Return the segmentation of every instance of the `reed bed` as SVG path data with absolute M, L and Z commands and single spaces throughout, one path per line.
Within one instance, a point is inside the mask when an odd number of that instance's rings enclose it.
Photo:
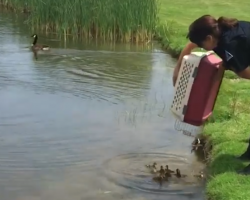
M 14 11 L 21 11 L 25 13 L 30 13 L 27 22 L 32 28 L 43 31 L 56 33 L 62 35 L 72 35 L 76 37 L 97 38 L 101 38 L 105 40 L 129 42 L 129 41 L 136 42 L 143 42 L 151 40 L 154 36 L 155 32 L 155 28 L 158 21 L 158 0 L 73 0 L 25 0 L 0 0 L 2 5 Z

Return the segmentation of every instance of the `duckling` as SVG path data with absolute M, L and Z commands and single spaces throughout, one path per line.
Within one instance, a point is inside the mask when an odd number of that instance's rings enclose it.
M 155 168 L 157 164 L 158 163 L 154 162 L 153 165 L 144 165 L 148 168 Z
M 204 176 L 203 172 L 200 172 L 200 174 L 194 175 L 194 177 L 199 178 L 204 178 Z
M 161 166 L 159 171 L 157 172 L 161 175 L 159 176 L 165 176 L 165 171 L 163 167 L 164 166 Z
M 159 182 L 161 185 L 164 179 L 164 177 L 162 176 L 157 176 L 152 178 L 155 182 Z
M 164 181 L 169 181 L 169 179 L 171 176 L 171 174 L 169 173 L 164 173 Z
M 199 138 L 197 138 L 193 141 L 192 145 L 191 154 L 193 151 L 197 151 L 199 147 L 203 146 L 201 144 L 201 142 Z
M 150 172 L 153 173 L 157 173 L 158 172 L 156 166 L 152 167 L 154 168 L 151 168 Z
M 165 172 L 165 177 L 167 178 L 172 177 L 171 173 L 169 172 Z
M 194 177 L 199 178 L 204 178 L 204 175 L 202 174 L 198 174 L 200 175 L 194 175 Z
M 187 177 L 187 175 L 182 175 L 179 169 L 176 169 L 176 174 L 174 175 L 178 178 L 185 177 Z
M 165 169 L 165 173 L 174 173 L 174 171 L 169 169 L 168 165 L 164 166 L 167 167 Z
M 41 50 L 46 51 L 50 49 L 50 47 L 46 45 L 43 45 L 37 44 L 38 37 L 37 34 L 32 34 L 34 35 L 30 36 L 34 38 L 32 45 L 31 43 L 31 48 L 34 52 L 35 51 Z
M 150 168 L 150 172 L 153 173 L 157 173 L 157 168 L 156 167 L 157 163 L 155 162 L 154 161 L 153 165 L 144 165 L 148 168 Z

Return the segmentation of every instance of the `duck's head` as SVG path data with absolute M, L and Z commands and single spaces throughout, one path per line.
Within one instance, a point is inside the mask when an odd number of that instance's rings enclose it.
M 36 38 L 37 36 L 37 34 L 34 34 L 30 37 Z

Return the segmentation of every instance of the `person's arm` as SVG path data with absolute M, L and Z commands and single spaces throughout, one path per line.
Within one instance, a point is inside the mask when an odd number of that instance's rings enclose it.
M 175 68 L 174 70 L 173 77 L 173 86 L 174 86 L 177 79 L 179 70 L 181 65 L 182 60 L 185 55 L 189 55 L 192 51 L 194 49 L 198 47 L 197 45 L 191 42 L 188 42 L 186 46 L 183 49 L 180 55 Z
M 248 51 L 246 41 L 244 40 L 234 39 L 236 40 L 232 40 L 227 47 L 226 52 L 227 65 L 232 67 L 233 68 L 229 70 L 231 70 L 241 78 L 250 79 L 250 70 L 248 66 L 249 66 L 249 58 L 250 52 Z
M 219 67 L 219 68 L 214 80 L 217 81 L 221 80 L 221 78 L 223 78 L 225 70 L 224 63 L 222 63 Z
M 198 47 L 197 45 L 191 42 L 188 42 L 187 44 L 183 49 L 178 59 L 176 67 L 177 68 L 179 69 L 181 65 L 182 60 L 185 55 L 189 55 L 192 51 L 194 49 Z
M 250 79 L 250 68 L 249 67 L 244 70 L 240 72 L 236 73 L 239 77 L 246 79 Z

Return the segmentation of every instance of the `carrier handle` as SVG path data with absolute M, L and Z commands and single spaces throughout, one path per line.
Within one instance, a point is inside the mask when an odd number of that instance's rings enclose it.
M 205 55 L 207 56 L 211 54 L 214 54 L 214 51 L 207 51 Z
M 190 53 L 197 56 L 197 53 L 199 54 L 199 57 L 200 55 L 202 59 L 204 56 L 208 56 L 215 53 L 213 52 L 215 51 L 209 51 L 205 52 L 193 52 Z

